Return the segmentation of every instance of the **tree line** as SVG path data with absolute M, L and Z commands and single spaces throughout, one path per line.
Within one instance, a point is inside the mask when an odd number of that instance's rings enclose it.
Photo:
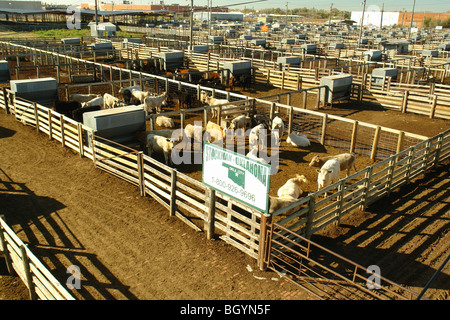
M 298 8 L 288 9 L 286 13 L 286 8 L 277 8 L 259 9 L 258 14 L 276 14 L 281 15 L 286 14 L 303 16 L 307 18 L 324 19 L 329 19 L 330 15 L 330 10 L 322 9 L 309 8 L 303 7 L 305 8 Z M 340 10 L 336 8 L 332 8 L 332 18 L 343 19 L 350 19 L 351 15 L 351 11 L 346 11 Z M 246 9 L 240 11 L 246 13 L 255 13 L 254 10 L 246 8 Z

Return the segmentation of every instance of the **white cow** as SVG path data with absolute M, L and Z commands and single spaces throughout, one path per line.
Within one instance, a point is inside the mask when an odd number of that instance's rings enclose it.
M 81 104 L 82 108 L 89 107 L 98 106 L 103 107 L 104 103 L 103 98 L 104 97 L 100 96 L 86 102 L 84 102 Z
M 357 170 L 355 165 L 356 155 L 357 154 L 351 153 L 344 153 L 342 154 L 337 154 L 339 155 L 321 157 L 317 155 L 313 157 L 310 163 L 309 162 L 309 166 L 314 167 L 320 167 L 324 165 L 326 161 L 336 158 L 339 161 L 340 165 L 340 171 L 342 171 L 346 170 L 347 172 L 347 177 L 349 176 L 351 168 L 353 167 L 356 173 Z
M 121 87 L 119 90 L 119 94 L 122 94 L 127 90 L 131 91 L 129 92 L 136 90 L 140 90 L 140 85 L 133 85 L 135 86 L 125 87 Z
M 187 124 L 184 129 L 185 136 L 191 139 L 194 139 L 196 131 L 197 132 L 201 132 L 202 136 L 203 136 L 205 129 L 201 126 L 189 124 Z
M 289 143 L 294 146 L 301 147 L 306 147 L 311 145 L 310 141 L 309 140 L 306 136 L 307 135 L 301 135 L 297 133 L 293 132 L 288 136 L 288 137 L 286 140 L 287 143 Z
M 224 104 L 229 103 L 229 100 L 225 99 L 221 99 L 213 98 L 212 96 L 208 96 L 206 92 L 202 90 L 200 96 L 200 101 L 205 104 L 212 106 Z M 219 110 L 219 107 L 213 107 L 212 109 L 211 107 L 212 116 L 213 118 L 218 116 L 217 115 Z M 222 107 L 222 111 L 227 109 L 228 108 L 235 107 L 232 105 L 230 106 L 224 106 Z
M 319 169 L 316 170 L 319 174 L 317 180 L 318 186 L 318 190 L 320 190 L 338 181 L 340 176 L 340 164 L 338 159 L 334 158 L 329 160 Z M 325 198 L 327 195 L 327 193 L 325 193 Z
M 80 103 L 87 102 L 95 98 L 100 97 L 100 95 L 98 94 L 72 94 L 70 97 L 70 101 L 76 101 Z
M 246 128 L 251 126 L 251 118 L 248 116 L 242 115 L 240 115 L 232 119 L 229 129 L 242 129 L 245 131 Z
M 156 109 L 156 113 L 160 113 L 162 105 L 166 105 L 166 94 L 164 93 L 159 95 L 153 96 L 149 96 L 144 99 L 145 110 L 147 115 L 151 113 L 152 113 L 153 107 L 157 108 Z
M 156 119 L 156 124 L 161 127 L 169 128 L 173 128 L 175 127 L 173 119 L 168 117 L 162 116 L 158 116 Z
M 249 144 L 250 148 L 256 148 L 258 147 L 258 143 L 259 137 L 261 130 L 264 130 L 265 128 L 264 124 L 260 124 L 252 128 L 249 134 Z
M 206 128 L 206 139 L 208 142 L 212 142 L 211 137 L 214 137 L 214 139 L 222 139 L 222 142 L 224 142 L 226 138 L 226 135 L 227 129 L 221 126 L 210 121 L 208 121 Z
M 298 199 L 303 192 L 301 188 L 299 187 L 304 183 L 308 183 L 308 182 L 307 178 L 303 175 L 296 174 L 296 177 L 289 179 L 283 186 L 278 189 L 277 193 L 278 197 L 286 198 L 289 197 L 294 199 Z
M 276 137 L 276 141 L 280 142 L 282 137 L 283 137 L 285 129 L 285 127 L 284 123 L 280 117 L 276 116 L 272 121 L 272 134 Z
M 298 200 L 291 197 L 278 197 L 270 196 L 269 194 L 269 214 L 271 214 L 275 211 L 284 207 Z M 281 215 L 288 215 L 293 212 L 297 211 L 298 207 L 295 207 L 284 213 Z
M 125 103 L 118 98 L 113 96 L 113 95 L 106 93 L 103 96 L 103 108 L 105 109 L 121 107 L 125 105 Z
M 252 148 L 247 154 L 246 156 L 249 158 L 253 159 L 257 161 L 265 164 L 269 164 L 269 161 L 268 161 L 261 157 L 258 157 L 258 150 L 256 148 Z
M 154 152 L 159 153 L 164 155 L 166 165 L 173 164 L 172 160 L 171 155 L 174 145 L 174 141 L 172 141 L 172 139 L 161 136 L 160 136 L 153 134 L 149 134 L 147 138 L 148 155 L 151 156 Z
M 142 103 L 145 103 L 145 98 L 153 96 L 153 93 L 149 91 L 143 91 L 138 89 L 135 89 L 131 90 L 131 93 L 134 98 Z

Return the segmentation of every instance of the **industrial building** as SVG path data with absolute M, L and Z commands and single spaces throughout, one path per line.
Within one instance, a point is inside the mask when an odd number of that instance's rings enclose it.
M 397 25 L 400 26 L 405 26 L 409 27 L 410 25 L 412 13 L 410 12 L 387 12 L 370 10 L 365 12 L 363 22 L 364 26 L 370 26 L 370 25 L 379 27 L 382 22 L 382 27 Z M 415 27 L 420 28 L 424 26 L 425 19 L 430 18 L 434 20 L 445 20 L 450 18 L 450 13 L 441 13 L 419 12 L 414 12 L 413 18 L 413 22 L 412 26 Z M 351 20 L 355 20 L 357 25 L 361 25 L 362 11 L 353 11 L 351 14 Z
M 212 12 L 211 15 L 211 20 L 218 20 L 237 21 L 243 21 L 244 17 L 244 14 L 240 12 Z M 203 11 L 201 12 L 194 12 L 194 20 L 209 20 L 210 14 L 211 13 L 207 11 Z

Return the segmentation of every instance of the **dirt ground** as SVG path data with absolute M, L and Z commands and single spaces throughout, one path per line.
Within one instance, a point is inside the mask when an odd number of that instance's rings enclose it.
M 282 278 L 276 273 L 258 271 L 255 260 L 220 240 L 207 240 L 204 233 L 196 232 L 176 218 L 171 218 L 166 210 L 149 197 L 142 198 L 135 187 L 95 168 L 90 160 L 80 157 L 31 127 L 24 126 L 12 117 L 0 111 L 0 175 L 3 186 L 0 190 L 0 203 L 7 222 L 19 236 L 62 283 L 67 280 L 66 268 L 72 264 L 81 268 L 81 289 L 73 291 L 75 298 L 85 300 L 143 299 L 234 300 L 238 299 L 259 300 L 302 300 L 315 299 L 300 288 Z M 449 178 L 448 163 L 429 175 L 369 207 L 365 212 L 360 212 L 344 217 L 340 226 L 328 228 L 312 239 L 363 265 L 380 264 L 387 279 L 422 288 L 449 253 Z M 428 136 L 432 136 L 450 127 L 450 122 L 373 107 L 352 104 L 321 111 Z M 0 259 L 0 299 L 27 299 L 27 295 L 17 278 L 7 276 Z M 432 299 L 449 299 L 450 267 L 448 265 L 432 289 Z M 288 168 L 300 158 L 298 154 L 286 152 L 292 156 L 273 181 L 274 185 L 280 184 L 293 174 Z M 279 89 L 246 91 L 248 95 L 261 96 L 278 93 Z M 311 149 L 300 156 L 305 163 L 312 157 Z M 306 191 L 315 191 L 315 182 Z

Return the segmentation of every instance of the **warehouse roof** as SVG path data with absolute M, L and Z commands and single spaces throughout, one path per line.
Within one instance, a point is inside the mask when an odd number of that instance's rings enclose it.
M 98 10 L 96 15 L 103 16 L 130 15 L 159 15 L 170 14 L 174 13 L 173 11 L 163 10 L 116 10 L 110 11 Z M 56 14 L 73 14 L 73 11 L 68 11 L 64 9 L 40 10 L 18 9 L 0 8 L 0 14 L 19 14 L 23 15 Z M 83 15 L 95 15 L 95 10 L 88 10 L 84 9 L 79 11 Z

